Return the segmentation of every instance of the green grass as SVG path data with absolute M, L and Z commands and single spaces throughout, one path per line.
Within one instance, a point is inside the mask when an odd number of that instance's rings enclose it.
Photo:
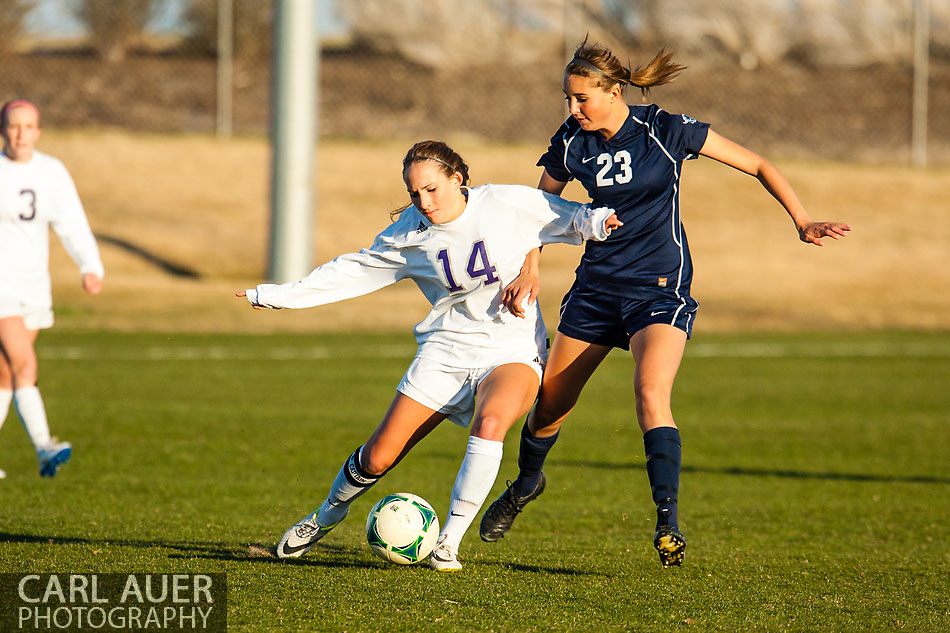
M 690 546 L 682 569 L 662 569 L 652 548 L 653 512 L 632 401 L 632 360 L 617 352 L 595 374 L 547 464 L 548 491 L 525 511 L 511 533 L 497 544 L 481 543 L 474 526 L 462 543 L 463 572 L 440 575 L 426 568 L 388 566 L 370 553 L 363 532 L 365 513 L 386 492 L 409 491 L 425 497 L 443 517 L 467 434 L 445 423 L 352 509 L 352 517 L 299 561 L 283 562 L 257 553 L 322 500 L 343 459 L 368 436 L 385 410 L 415 347 L 409 336 L 217 336 L 56 332 L 54 328 L 40 337 L 41 386 L 54 434 L 74 442 L 74 458 L 53 481 L 38 478 L 33 453 L 12 411 L 0 434 L 0 465 L 10 474 L 0 485 L 0 572 L 227 573 L 230 631 L 834 631 L 950 631 L 947 595 L 950 585 L 950 345 L 945 334 L 882 333 L 840 336 L 696 336 L 688 347 L 674 393 L 674 411 L 685 438 L 680 518 Z M 492 500 L 516 473 L 517 427 L 511 432 Z

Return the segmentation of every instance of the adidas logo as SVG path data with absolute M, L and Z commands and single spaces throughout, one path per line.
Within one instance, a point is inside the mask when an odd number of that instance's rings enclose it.
M 416 234 L 421 233 L 427 231 L 428 227 L 425 223 L 420 221 L 418 228 L 416 230 Z

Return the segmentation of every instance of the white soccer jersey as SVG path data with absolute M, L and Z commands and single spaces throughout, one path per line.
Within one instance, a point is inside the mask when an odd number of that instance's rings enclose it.
M 319 267 L 302 280 L 285 284 L 262 284 L 246 292 L 250 303 L 275 308 L 305 308 L 326 304 L 366 294 L 406 278 L 413 279 L 433 307 L 415 329 L 419 358 L 428 358 L 450 366 L 468 368 L 487 367 L 516 358 L 532 358 L 546 355 L 547 334 L 537 304 L 526 307 L 524 320 L 511 314 L 500 304 L 504 287 L 518 275 L 529 250 L 547 243 L 579 244 L 586 239 L 606 239 L 605 222 L 613 210 L 605 208 L 591 210 L 589 205 L 571 202 L 531 187 L 489 184 L 468 189 L 468 202 L 461 216 L 448 223 L 432 224 L 413 206 L 375 238 L 373 247 L 339 257 Z
M 81 275 L 91 272 L 103 278 L 104 272 L 97 245 L 88 223 L 73 181 L 64 165 L 53 157 L 34 150 L 31 160 L 25 163 L 14 162 L 0 153 L 0 296 L 33 307 L 48 307 L 52 304 L 49 269 L 49 226 L 54 229 L 68 253 L 79 267 Z

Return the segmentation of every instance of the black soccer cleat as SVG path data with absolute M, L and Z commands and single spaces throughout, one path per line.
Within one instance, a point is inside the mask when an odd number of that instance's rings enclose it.
M 657 511 L 658 519 L 654 539 L 654 545 L 659 555 L 661 563 L 664 567 L 681 566 L 685 555 L 686 539 L 677 526 L 669 523 L 671 511 L 667 508 L 660 507 Z
M 522 511 L 526 504 L 539 496 L 545 490 L 546 480 L 542 473 L 535 489 L 528 496 L 520 497 L 514 493 L 512 482 L 508 481 L 508 488 L 490 506 L 483 515 L 480 525 L 480 538 L 486 542 L 494 542 L 502 538 L 510 530 L 517 515 Z

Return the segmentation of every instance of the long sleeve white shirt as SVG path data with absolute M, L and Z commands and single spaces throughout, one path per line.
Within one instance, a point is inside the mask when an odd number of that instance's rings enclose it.
M 263 284 L 246 292 L 250 303 L 275 308 L 307 308 L 364 295 L 408 277 L 414 281 L 432 306 L 426 317 L 413 329 L 419 346 L 417 356 L 432 359 L 450 366 L 466 368 L 487 367 L 514 357 L 527 358 L 545 354 L 547 335 L 537 302 L 526 308 L 524 320 L 509 313 L 501 304 L 503 288 L 518 275 L 528 251 L 547 243 L 581 244 L 585 239 L 606 239 L 605 222 L 613 210 L 604 208 L 592 210 L 589 205 L 571 202 L 531 187 L 489 184 L 468 189 L 468 202 L 461 216 L 450 222 L 432 225 L 414 206 L 407 209 L 377 237 L 370 248 L 339 257 L 319 267 L 299 281 L 283 284 Z
M 41 307 L 52 305 L 49 266 L 49 227 L 56 232 L 66 251 L 78 266 L 81 275 L 91 272 L 103 278 L 104 272 L 97 245 L 72 179 L 64 165 L 53 157 L 34 150 L 31 160 L 25 163 L 14 162 L 0 153 L 0 292 L 25 304 Z

